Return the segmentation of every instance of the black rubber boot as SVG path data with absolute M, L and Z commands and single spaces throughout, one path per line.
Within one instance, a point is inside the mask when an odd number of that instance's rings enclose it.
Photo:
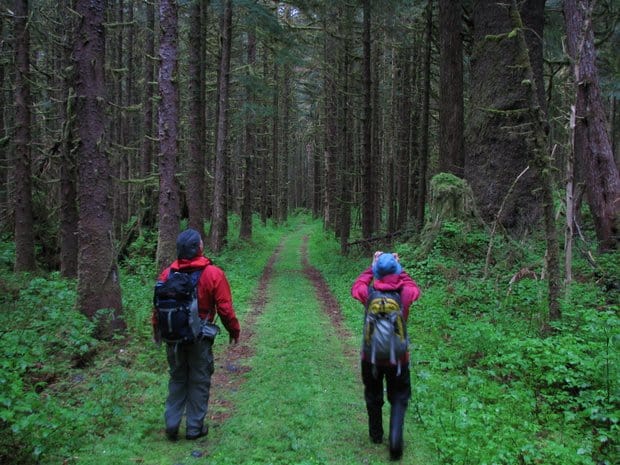
M 381 407 L 372 406 L 367 406 L 368 417 L 369 425 L 369 435 L 372 442 L 376 444 L 380 444 L 382 442 L 384 433 L 382 423 L 382 411 Z
M 391 406 L 390 419 L 389 447 L 391 460 L 400 460 L 403 453 L 403 430 L 406 405 L 399 404 L 395 404 Z

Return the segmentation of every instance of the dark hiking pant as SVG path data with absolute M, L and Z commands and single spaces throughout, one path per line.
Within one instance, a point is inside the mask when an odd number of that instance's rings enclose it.
M 385 366 L 373 365 L 369 362 L 362 360 L 361 364 L 362 380 L 364 384 L 364 393 L 369 420 L 369 432 L 372 439 L 378 442 L 383 435 L 382 418 L 381 412 L 384 401 L 383 395 L 384 389 L 384 379 L 387 390 L 387 397 L 388 401 L 391 405 L 392 413 L 398 413 L 402 431 L 402 422 L 411 394 L 410 371 L 407 363 L 400 367 L 400 374 L 397 366 Z
M 209 394 L 214 365 L 212 350 L 212 340 L 201 339 L 192 343 L 178 344 L 167 344 L 167 356 L 169 367 L 169 393 L 165 405 L 165 417 L 166 431 L 178 431 L 183 415 L 186 414 L 186 434 L 191 435 L 199 434 L 202 429 L 208 408 Z

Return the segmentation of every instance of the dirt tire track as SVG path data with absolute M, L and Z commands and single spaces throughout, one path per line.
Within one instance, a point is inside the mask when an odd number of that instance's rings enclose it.
M 308 236 L 304 236 L 301 251 L 303 272 L 307 278 L 313 285 L 315 289 L 317 299 L 320 303 L 323 311 L 327 314 L 338 336 L 341 341 L 346 341 L 350 339 L 352 335 L 344 326 L 342 312 L 341 308 L 336 298 L 331 291 L 321 272 L 310 264 L 308 258 Z M 359 361 L 359 353 L 353 348 L 343 344 L 343 351 L 347 357 L 355 362 Z
M 280 243 L 269 259 L 260 278 L 256 293 L 250 305 L 252 309 L 245 317 L 241 329 L 241 336 L 238 343 L 228 347 L 223 354 L 224 360 L 220 360 L 211 379 L 211 392 L 208 417 L 212 426 L 218 426 L 231 416 L 234 410 L 234 406 L 231 401 L 227 399 L 227 393 L 237 391 L 244 381 L 243 374 L 251 370 L 249 366 L 243 364 L 244 360 L 251 358 L 255 352 L 255 344 L 254 339 L 256 335 L 254 329 L 258 318 L 262 313 L 265 307 L 267 299 L 267 289 L 272 278 L 274 265 L 284 245 Z M 227 334 L 225 330 L 220 343 L 228 344 L 225 338 Z

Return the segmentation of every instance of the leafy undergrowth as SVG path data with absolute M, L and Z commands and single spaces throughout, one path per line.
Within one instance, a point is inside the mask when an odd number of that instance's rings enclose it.
M 481 231 L 465 232 L 458 223 L 447 223 L 427 256 L 420 256 L 414 241 L 394 246 L 405 268 L 422 288 L 422 298 L 413 305 L 409 328 L 412 344 L 412 375 L 413 395 L 409 418 L 419 424 L 426 440 L 433 444 L 441 464 L 488 464 L 580 464 L 599 465 L 617 463 L 620 397 L 618 291 L 617 277 L 620 273 L 618 255 L 599 257 L 597 271 L 577 259 L 575 265 L 575 280 L 566 290 L 562 303 L 562 320 L 548 323 L 546 312 L 546 282 L 539 279 L 544 251 L 538 244 L 518 244 L 495 238 L 487 277 L 484 270 L 489 238 Z M 371 251 L 355 260 L 339 256 L 336 242 L 325 248 L 326 237 L 312 237 L 312 261 L 323 273 L 343 307 L 347 323 L 353 332 L 361 328 L 360 307 L 350 298 L 349 289 L 357 274 L 370 264 Z
M 109 343 L 98 341 L 91 336 L 95 325 L 74 309 L 76 294 L 75 281 L 62 279 L 57 273 L 41 277 L 10 273 L 14 245 L 5 242 L 0 245 L 0 264 L 5 272 L 0 280 L 1 300 L 4 312 L 4 321 L 0 333 L 0 462 L 18 465 L 64 463 L 79 463 L 92 459 L 97 463 L 114 463 L 104 459 L 113 452 L 123 451 L 122 464 L 140 458 L 146 442 L 153 457 L 170 456 L 170 444 L 161 440 L 163 403 L 166 393 L 167 367 L 163 350 L 151 342 L 150 317 L 153 287 L 156 276 L 154 261 L 157 234 L 146 232 L 131 245 L 129 255 L 121 265 L 121 280 L 125 317 L 130 338 Z M 264 265 L 286 229 L 256 224 L 253 243 L 231 241 L 224 253 L 212 258 L 228 273 L 238 316 L 242 318 Z M 231 236 L 236 233 L 237 219 L 231 220 Z
M 357 274 L 370 263 L 371 252 L 343 257 L 333 236 L 324 233 L 321 224 L 300 216 L 280 228 L 255 224 L 253 244 L 233 241 L 213 260 L 227 271 L 242 324 L 261 273 L 281 238 L 302 227 L 309 238 L 310 263 L 321 271 L 341 306 L 343 323 L 353 337 L 345 342 L 317 330 L 327 323 L 326 316 L 307 313 L 318 305 L 301 277 L 294 244 L 278 265 L 263 317 L 256 322 L 257 350 L 242 389 L 232 391 L 228 400 L 236 405 L 233 414 L 210 433 L 206 450 L 192 457 L 193 446 L 184 441 L 172 444 L 162 439 L 162 415 L 168 369 L 161 349 L 152 344 L 149 324 L 156 235 L 147 232 L 136 240 L 122 264 L 123 298 L 130 339 L 111 343 L 97 341 L 90 336 L 94 325 L 73 309 L 76 283 L 54 275 L 11 274 L 12 243 L 0 242 L 0 297 L 5 321 L 0 330 L 0 462 L 19 465 L 48 464 L 303 463 L 383 463 L 385 450 L 370 447 L 364 433 L 364 411 L 356 361 L 326 353 L 341 353 L 342 346 L 355 347 L 362 323 L 361 306 L 349 296 L 350 287 Z M 561 322 L 548 322 L 546 314 L 546 282 L 540 279 L 545 245 L 509 242 L 496 236 L 486 272 L 485 267 L 489 238 L 483 231 L 465 231 L 459 224 L 445 224 L 429 254 L 421 257 L 415 240 L 393 246 L 407 270 L 422 288 L 423 296 L 413 307 L 409 327 L 412 344 L 412 396 L 405 435 L 408 462 L 431 463 L 429 448 L 438 464 L 611 464 L 617 459 L 619 406 L 618 331 L 618 254 L 598 258 L 595 271 L 578 257 L 575 261 L 575 279 L 563 296 Z M 282 335 L 270 314 L 279 310 L 299 316 L 285 319 L 288 330 Z M 226 351 L 224 337 L 216 347 L 216 358 Z M 334 369 L 325 373 L 315 371 L 318 363 Z M 232 219 L 230 237 L 235 237 L 238 220 Z

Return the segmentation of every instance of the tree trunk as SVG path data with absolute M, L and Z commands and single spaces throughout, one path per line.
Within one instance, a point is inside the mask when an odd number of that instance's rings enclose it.
M 337 95 L 336 84 L 334 75 L 337 71 L 337 44 L 332 32 L 328 30 L 329 26 L 334 24 L 337 20 L 337 13 L 330 11 L 325 15 L 324 30 L 324 45 L 323 49 L 324 57 L 324 122 L 324 168 L 325 190 L 323 213 L 325 228 L 331 231 L 335 230 L 337 210 L 336 200 L 338 195 L 337 188 L 338 184 L 336 159 L 337 143 Z
M 161 33 L 159 51 L 160 61 L 158 81 L 160 101 L 159 112 L 159 133 L 160 151 L 158 167 L 160 176 L 159 193 L 159 231 L 157 253 L 157 269 L 161 270 L 172 262 L 176 257 L 176 239 L 179 232 L 179 189 L 175 176 L 177 169 L 178 143 L 179 99 L 177 86 L 178 80 L 178 17 L 176 0 L 161 0 L 159 8 L 160 26 Z
M 522 132 L 532 123 L 526 105 L 528 99 L 522 82 L 525 78 L 524 69 L 515 65 L 519 51 L 518 41 L 509 32 L 513 29 L 507 5 L 493 0 L 478 0 L 473 9 L 474 39 L 471 60 L 471 84 L 470 113 L 467 119 L 465 176 L 470 183 L 482 218 L 489 222 L 495 221 L 499 205 L 504 205 L 504 211 L 499 220 L 503 227 L 514 236 L 519 236 L 537 225 L 541 212 L 541 202 L 535 170 L 529 170 L 514 187 L 510 196 L 505 199 L 514 180 L 530 163 L 533 150 L 532 141 L 522 136 Z M 545 0 L 528 0 L 520 4 L 521 11 L 528 10 L 528 17 L 533 21 L 530 11 L 542 11 L 539 4 Z M 531 28 L 540 22 L 525 23 L 527 28 Z M 537 37 L 542 37 L 542 30 L 535 30 Z M 532 63 L 539 59 L 532 55 Z
M 114 330 L 125 329 L 125 324 L 122 318 L 122 304 L 113 233 L 111 195 L 111 174 L 109 161 L 102 145 L 104 126 L 104 63 L 105 53 L 104 26 L 104 0 L 76 0 L 76 10 L 81 18 L 75 41 L 74 55 L 77 66 L 76 97 L 76 117 L 80 123 L 78 127 L 79 216 L 78 237 L 79 243 L 78 266 L 78 308 L 91 319 L 98 318 L 98 336 L 104 338 L 109 338 Z M 112 314 L 98 315 L 99 311 L 105 309 Z
M 9 208 L 8 204 L 9 198 L 9 157 L 8 140 L 6 128 L 6 123 L 4 111 L 0 111 L 0 218 L 9 218 Z M 6 66 L 0 66 L 0 108 L 4 109 L 7 105 L 7 101 L 5 89 Z M 5 22 L 0 20 L 0 54 L 5 55 L 6 40 L 4 36 Z M 3 232 L 8 225 L 5 223 L 0 229 Z
M 277 61 L 274 61 L 273 74 L 273 79 L 276 84 L 273 93 L 273 100 L 272 104 L 273 108 L 271 141 L 272 147 L 271 156 L 272 154 L 271 199 L 271 206 L 272 216 L 277 225 L 280 219 L 278 212 L 281 176 L 279 158 L 279 94 L 278 90 L 279 78 L 279 65 Z
M 350 74 L 351 33 L 352 25 L 348 19 L 345 24 L 345 35 L 342 70 L 343 82 L 341 124 L 340 122 L 342 137 L 342 146 L 341 150 L 343 155 L 342 168 L 341 193 L 340 211 L 338 223 L 339 227 L 340 248 L 342 253 L 347 253 L 347 246 L 350 236 L 351 225 L 352 179 L 353 154 L 352 141 L 349 118 L 350 92 L 349 80 Z M 348 11 L 345 11 L 345 18 L 351 18 Z
M 398 145 L 396 149 L 397 157 L 397 172 L 396 176 L 397 184 L 397 189 L 396 193 L 398 205 L 396 224 L 396 229 L 402 228 L 405 224 L 407 220 L 408 206 L 409 199 L 408 190 L 410 175 L 411 153 L 412 117 L 411 119 L 413 97 L 412 80 L 413 71 L 412 66 L 412 47 L 405 47 L 403 51 L 399 54 L 402 68 L 401 93 L 400 94 L 401 101 L 398 125 L 399 130 L 398 137 Z
M 464 126 L 463 93 L 463 68 L 461 28 L 461 0 L 439 0 L 440 65 L 439 114 L 439 171 L 453 174 L 459 177 L 463 177 L 464 157 L 463 130 Z
M 15 0 L 14 22 L 15 50 L 15 120 L 14 143 L 15 148 L 14 171 L 14 178 L 20 181 L 15 183 L 14 204 L 15 225 L 14 229 L 15 247 L 15 259 L 14 268 L 15 272 L 26 271 L 33 271 L 36 267 L 34 246 L 31 165 L 31 125 L 30 58 L 30 41 L 28 0 Z
M 188 226 L 198 231 L 204 236 L 204 200 L 205 144 L 205 116 L 204 112 L 205 104 L 202 88 L 205 84 L 201 79 L 204 74 L 203 70 L 205 66 L 203 49 L 204 45 L 204 30 L 205 26 L 202 22 L 203 17 L 201 9 L 206 7 L 204 0 L 196 0 L 191 8 L 189 34 L 188 60 L 189 64 L 189 95 L 190 95 L 188 120 L 190 134 L 189 141 L 189 161 L 186 191 L 189 221 Z
M 371 4 L 370 0 L 363 0 L 363 34 L 362 38 L 363 46 L 362 72 L 363 98 L 363 132 L 362 177 L 362 190 L 361 194 L 362 212 L 362 234 L 363 238 L 370 238 L 374 232 L 375 206 L 373 201 L 374 197 L 373 182 L 373 170 L 372 133 L 372 121 L 373 117 L 372 106 L 371 53 Z
M 283 65 L 283 81 L 282 85 L 283 91 L 282 128 L 281 132 L 282 142 L 282 152 L 280 158 L 282 183 L 280 185 L 280 199 L 278 213 L 280 223 L 284 223 L 288 217 L 289 193 L 290 167 L 291 154 L 290 151 L 290 112 L 292 103 L 291 94 L 291 64 L 286 61 Z M 287 9 L 287 19 L 290 20 L 290 9 Z
M 422 120 L 421 128 L 422 132 L 421 139 L 421 148 L 419 168 L 419 173 L 417 195 L 416 222 L 420 229 L 423 227 L 426 201 L 427 183 L 427 175 L 429 152 L 429 135 L 430 103 L 430 94 L 431 90 L 430 85 L 431 49 L 432 43 L 432 0 L 428 0 L 427 10 L 425 48 L 423 91 Z
M 153 2 L 146 2 L 146 45 L 144 64 L 145 81 L 143 101 L 143 128 L 142 151 L 141 175 L 144 179 L 153 172 L 153 105 L 155 78 L 154 68 L 155 42 L 155 8 Z
M 77 185 L 78 177 L 76 153 L 75 102 L 75 90 L 73 85 L 76 81 L 75 73 L 71 72 L 67 76 L 68 71 L 61 71 L 59 75 L 63 78 L 60 80 L 61 92 L 60 119 L 62 123 L 60 139 L 61 154 L 60 171 L 60 241 L 60 272 L 63 277 L 76 278 L 78 265 L 78 228 L 79 216 L 77 200 Z M 67 70 L 71 69 L 70 47 L 68 43 L 61 43 L 61 61 L 60 66 L 62 70 Z M 66 19 L 62 25 L 65 30 L 65 36 L 75 37 L 75 25 L 73 19 Z M 70 0 L 65 0 L 66 6 L 70 4 Z
M 607 129 L 607 122 L 600 89 L 592 24 L 592 8 L 589 0 L 564 0 L 564 10 L 569 54 L 572 58 L 576 88 L 576 119 L 574 141 L 575 156 L 581 166 L 585 171 L 587 198 L 594 221 L 596 233 L 601 251 L 612 251 L 620 246 L 620 180 L 618 168 L 615 162 Z
M 155 226 L 155 207 L 157 200 L 148 178 L 153 174 L 154 130 L 154 89 L 156 84 L 155 79 L 155 18 L 156 14 L 154 2 L 150 1 L 146 3 L 146 41 L 144 64 L 145 81 L 143 99 L 143 119 L 140 174 L 144 181 L 141 187 L 141 204 L 144 211 L 140 216 L 142 225 Z
M 252 189 L 253 165 L 255 154 L 255 129 L 256 119 L 253 109 L 257 102 L 254 89 L 249 82 L 246 86 L 246 96 L 248 108 L 245 123 L 245 152 L 243 168 L 243 184 L 240 231 L 239 235 L 242 240 L 249 240 L 252 238 Z M 247 52 L 248 78 L 254 75 L 256 64 L 256 37 L 253 31 L 248 33 Z
M 559 260 L 559 249 L 556 225 L 553 192 L 552 164 L 551 157 L 547 154 L 548 148 L 548 143 L 545 130 L 546 125 L 545 116 L 540 104 L 539 96 L 525 36 L 525 29 L 515 0 L 511 1 L 511 19 L 514 30 L 518 31 L 518 53 L 515 65 L 521 67 L 525 76 L 520 85 L 524 87 L 527 99 L 529 118 L 531 125 L 527 135 L 533 142 L 534 153 L 532 162 L 537 169 L 540 183 L 547 249 L 546 257 L 548 274 L 548 300 L 549 316 L 552 321 L 561 318 L 560 301 L 561 280 Z
M 232 37 L 232 0 L 226 0 L 221 25 L 221 41 L 220 72 L 218 95 L 218 119 L 215 158 L 215 173 L 213 197 L 213 208 L 210 235 L 211 249 L 217 254 L 224 246 L 227 226 L 226 189 L 226 166 L 228 119 L 228 106 Z

